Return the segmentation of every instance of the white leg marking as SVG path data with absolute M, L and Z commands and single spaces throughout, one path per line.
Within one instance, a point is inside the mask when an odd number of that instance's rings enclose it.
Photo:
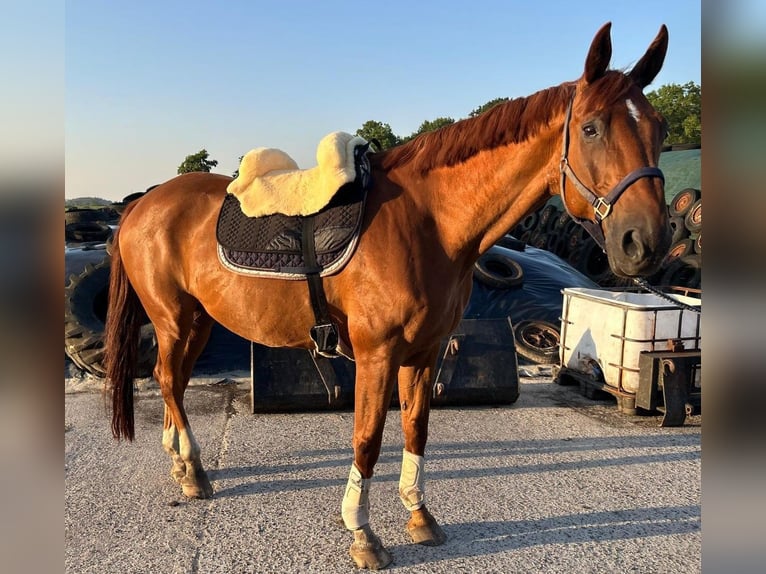
M 187 462 L 190 461 L 199 462 L 200 454 L 200 448 L 190 428 L 188 427 L 178 432 L 179 453 L 183 460 Z
M 364 479 L 356 466 L 352 463 L 348 481 L 342 504 L 342 517 L 345 525 L 348 530 L 358 530 L 369 523 L 369 491 L 371 479 Z
M 177 455 L 179 446 L 178 445 L 178 434 L 175 425 L 171 424 L 171 426 L 167 429 L 163 429 L 162 444 L 167 453 L 171 455 Z
M 633 103 L 631 99 L 626 99 L 626 105 L 630 114 L 637 123 L 641 116 L 641 115 L 635 104 Z
M 424 476 L 424 457 L 413 454 L 403 449 L 403 458 L 400 478 L 399 489 L 400 498 L 406 509 L 411 512 L 420 508 L 424 505 L 425 499 Z

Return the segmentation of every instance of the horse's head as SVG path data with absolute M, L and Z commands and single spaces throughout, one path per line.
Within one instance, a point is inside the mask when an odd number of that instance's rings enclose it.
M 571 214 L 586 225 L 597 240 L 603 235 L 602 247 L 606 250 L 611 269 L 615 274 L 628 277 L 650 275 L 658 269 L 670 246 L 671 236 L 665 199 L 663 174 L 657 167 L 662 142 L 666 133 L 665 121 L 654 109 L 643 94 L 643 88 L 652 82 L 662 66 L 667 48 L 668 32 L 664 25 L 645 54 L 628 73 L 607 69 L 611 56 L 610 24 L 605 24 L 595 36 L 586 59 L 584 75 L 577 82 L 564 127 L 564 141 L 561 162 L 561 187 L 562 201 Z

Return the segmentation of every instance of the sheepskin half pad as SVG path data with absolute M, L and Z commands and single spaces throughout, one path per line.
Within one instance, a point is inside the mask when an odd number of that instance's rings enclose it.
M 338 131 L 329 134 L 320 141 L 317 150 L 317 166 L 303 170 L 299 169 L 295 161 L 283 151 L 271 148 L 257 148 L 250 151 L 244 156 L 240 164 L 238 177 L 229 184 L 227 191 L 238 199 L 244 214 L 250 217 L 257 217 L 279 213 L 293 216 L 314 214 L 327 205 L 331 199 L 342 186 L 355 180 L 356 172 L 355 151 L 357 147 L 367 145 L 365 138 Z
M 226 195 L 218 220 L 217 235 L 219 260 L 227 268 L 238 273 L 255 276 L 297 280 L 305 279 L 307 273 L 317 272 L 317 269 L 308 269 L 304 260 L 303 241 L 304 219 L 314 218 L 314 230 L 313 237 L 320 276 L 330 275 L 341 270 L 351 258 L 357 246 L 363 213 L 366 188 L 357 180 L 343 186 L 327 206 L 314 215 L 304 216 L 291 216 L 277 214 L 255 218 L 248 217 L 241 210 L 239 200 L 231 194 Z

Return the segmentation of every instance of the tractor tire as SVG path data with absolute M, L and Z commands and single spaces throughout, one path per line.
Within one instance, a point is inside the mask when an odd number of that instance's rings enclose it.
M 65 289 L 65 306 L 64 311 L 65 333 L 65 353 L 79 369 L 101 378 L 106 376 L 104 361 L 105 319 L 108 300 L 108 291 L 111 259 L 107 258 L 97 265 L 87 264 L 81 274 L 71 276 L 69 284 Z M 153 326 L 148 323 L 141 327 L 139 347 L 139 361 L 137 375 L 141 378 L 151 376 L 156 361 L 157 347 Z

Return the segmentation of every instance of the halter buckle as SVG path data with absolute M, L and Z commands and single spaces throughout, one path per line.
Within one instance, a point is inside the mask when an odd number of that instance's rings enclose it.
M 601 221 L 607 217 L 611 211 L 612 205 L 604 200 L 604 199 L 598 196 L 593 204 L 593 208 L 598 221 Z

